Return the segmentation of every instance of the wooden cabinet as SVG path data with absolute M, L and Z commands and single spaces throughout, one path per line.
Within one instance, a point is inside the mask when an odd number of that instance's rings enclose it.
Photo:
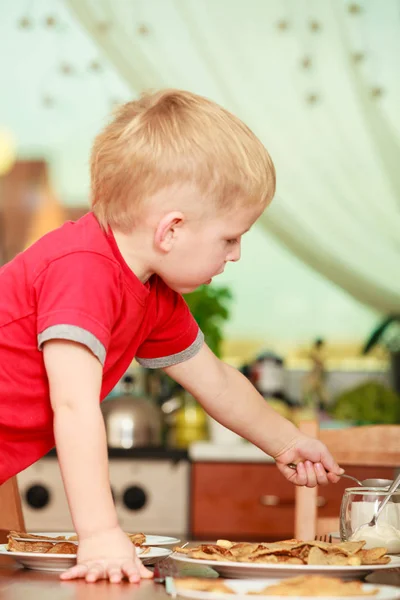
M 273 464 L 223 463 L 195 463 L 192 467 L 192 507 L 191 522 L 192 536 L 196 539 L 213 539 L 217 538 L 240 539 L 280 539 L 293 536 L 294 520 L 294 501 L 295 495 L 294 486 L 283 477 Z
M 295 487 L 284 478 L 272 463 L 237 463 L 197 462 L 192 465 L 191 496 L 191 534 L 194 539 L 211 540 L 222 538 L 237 540 L 279 540 L 292 538 L 294 534 L 294 519 Z M 342 479 L 337 485 L 320 486 L 318 495 L 319 513 L 320 517 L 338 517 L 343 492 L 346 487 L 352 487 L 352 481 Z M 382 467 L 348 467 L 347 472 L 361 480 L 371 477 L 393 478 L 393 469 Z

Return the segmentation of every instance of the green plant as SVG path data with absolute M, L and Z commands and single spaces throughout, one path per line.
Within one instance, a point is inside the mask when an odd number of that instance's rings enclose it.
M 364 347 L 362 353 L 366 354 L 378 344 L 384 345 L 390 354 L 391 368 L 391 384 L 395 391 L 400 395 L 400 314 L 393 314 L 384 319 L 371 334 Z
M 193 292 L 189 294 L 184 295 L 185 300 L 204 335 L 208 345 L 217 356 L 221 356 L 221 343 L 223 339 L 223 325 L 229 318 L 230 314 L 229 307 L 232 297 L 230 289 L 226 287 L 219 287 L 211 285 L 204 285 Z
M 393 353 L 400 352 L 400 314 L 394 314 L 387 317 L 375 328 L 364 346 L 362 352 L 363 354 L 367 354 L 371 350 L 378 344 L 381 343 L 386 347 L 389 352 Z
M 377 381 L 368 381 L 341 393 L 335 398 L 335 402 L 330 412 L 336 419 L 355 422 L 357 424 L 369 423 L 378 424 L 395 424 L 400 422 L 400 398 L 394 391 Z

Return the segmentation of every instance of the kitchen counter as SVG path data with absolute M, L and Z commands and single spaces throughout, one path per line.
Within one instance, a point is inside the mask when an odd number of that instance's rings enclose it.
M 145 447 L 141 448 L 122 449 L 118 448 L 108 448 L 108 458 L 120 458 L 135 459 L 158 460 L 162 459 L 177 462 L 181 460 L 188 460 L 188 451 L 184 449 L 163 447 Z M 46 456 L 51 457 L 57 457 L 56 449 L 54 447 Z
M 239 442 L 236 444 L 217 444 L 207 441 L 192 443 L 188 450 L 184 449 L 163 447 L 155 447 L 124 449 L 108 448 L 108 457 L 113 458 L 159 460 L 162 459 L 177 462 L 188 459 L 195 462 L 240 462 L 263 463 L 273 463 L 274 459 L 252 444 L 245 442 Z M 57 457 L 56 450 L 54 447 L 46 456 L 51 457 Z
M 209 442 L 194 442 L 189 449 L 189 456 L 192 462 L 230 462 L 273 463 L 274 459 L 252 444 L 245 442 L 238 442 L 237 444 L 225 445 L 220 445 Z

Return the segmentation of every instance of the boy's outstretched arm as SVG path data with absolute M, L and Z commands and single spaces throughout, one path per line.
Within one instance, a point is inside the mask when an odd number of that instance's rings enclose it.
M 165 368 L 165 372 L 191 393 L 202 405 L 208 413 L 223 425 L 250 441 L 267 453 L 275 458 L 278 467 L 287 479 L 297 485 L 314 486 L 338 481 L 343 470 L 337 464 L 324 444 L 301 433 L 293 424 L 273 410 L 247 379 L 236 369 L 220 361 L 207 346 L 203 345 L 202 349 L 192 358 L 184 362 Z M 288 463 L 297 463 L 296 472 L 288 467 Z
M 54 429 L 58 458 L 74 525 L 79 538 L 79 545 L 76 565 L 61 575 L 62 579 L 84 578 L 91 582 L 104 578 L 117 583 L 125 576 L 131 581 L 139 581 L 141 577 L 152 577 L 151 573 L 146 569 L 136 555 L 134 546 L 119 526 L 109 483 L 107 447 L 105 429 L 100 407 L 100 394 L 102 379 L 102 366 L 94 355 L 82 345 L 64 340 L 53 340 L 45 343 L 43 350 L 49 385 L 51 402 L 54 413 Z

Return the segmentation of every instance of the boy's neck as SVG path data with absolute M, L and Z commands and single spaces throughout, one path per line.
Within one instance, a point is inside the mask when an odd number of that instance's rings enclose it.
M 153 274 L 154 273 L 145 257 L 147 253 L 147 247 L 146 242 L 140 235 L 130 234 L 125 234 L 117 230 L 113 230 L 114 239 L 123 258 L 131 270 L 142 283 L 146 283 Z

